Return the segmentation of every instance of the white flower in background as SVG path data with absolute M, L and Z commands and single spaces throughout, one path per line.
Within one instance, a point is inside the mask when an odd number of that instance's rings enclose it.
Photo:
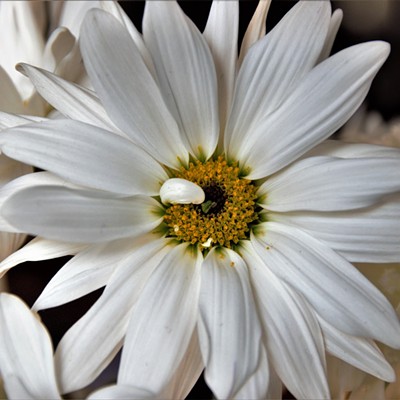
M 49 104 L 39 95 L 29 78 L 17 71 L 16 66 L 18 62 L 26 62 L 52 71 L 68 79 L 76 81 L 85 81 L 85 74 L 77 40 L 80 25 L 87 10 L 100 5 L 99 1 L 59 1 L 55 2 L 45 1 L 1 1 L 0 6 L 0 36 L 2 40 L 0 46 L 0 110 L 2 118 L 0 129 L 28 122 L 36 117 L 46 117 L 51 108 Z M 33 167 L 9 159 L 5 155 L 0 155 L 0 187 L 19 176 L 33 172 Z M 21 246 L 27 235 L 4 232 L 0 232 L 0 260 L 2 260 Z M 26 114 L 23 118 L 3 113 Z
M 116 390 L 129 384 L 165 397 L 184 398 L 205 367 L 205 379 L 217 398 L 275 398 L 281 396 L 281 381 L 297 398 L 329 398 L 325 351 L 383 380 L 392 381 L 395 374 L 372 339 L 393 347 L 400 347 L 400 324 L 391 303 L 349 262 L 390 262 L 399 257 L 400 155 L 396 149 L 323 142 L 345 122 L 361 104 L 373 78 L 389 53 L 389 46 L 381 41 L 356 45 L 327 58 L 341 12 L 331 14 L 329 1 L 299 2 L 265 38 L 262 18 L 268 5 L 262 1 L 247 32 L 238 62 L 237 52 L 238 2 L 213 2 L 205 32 L 201 34 L 175 2 L 147 2 L 143 23 L 143 41 L 129 22 L 124 26 L 103 10 L 90 10 L 82 25 L 80 44 L 85 66 L 98 96 L 45 71 L 24 64 L 23 68 L 43 97 L 69 119 L 38 122 L 4 131 L 0 137 L 1 150 L 10 157 L 48 170 L 14 180 L 0 192 L 1 229 L 26 232 L 40 236 L 0 264 L 2 274 L 21 261 L 44 259 L 69 254 L 77 254 L 56 274 L 33 307 L 38 310 L 63 304 L 105 285 L 105 290 L 96 303 L 63 337 L 54 355 L 62 394 L 86 386 L 103 370 L 124 343 Z M 171 396 L 170 388 L 179 385 L 180 395 Z
M 328 359 L 328 374 L 331 391 L 333 398 L 354 400 L 396 399 L 400 398 L 400 351 L 381 345 L 381 349 L 396 372 L 396 382 L 388 384 L 353 367 L 335 358 Z M 383 145 L 387 146 L 400 147 L 400 122 L 397 117 L 386 123 L 378 112 L 367 112 L 365 106 L 359 109 L 340 131 L 340 139 L 349 142 L 356 142 Z M 399 313 L 400 307 L 400 263 L 378 264 L 357 263 L 357 268 L 386 295 L 389 300 Z
M 340 139 L 346 142 L 353 143 L 366 143 L 373 144 L 396 147 L 400 147 L 400 117 L 394 118 L 388 122 L 385 122 L 380 114 L 376 111 L 366 112 L 365 107 L 361 107 L 340 131 Z
M 41 323 L 38 315 L 30 310 L 22 300 L 12 294 L 0 293 L 0 375 L 4 381 L 7 398 L 11 400 L 34 399 L 61 399 L 57 382 L 57 375 L 54 363 L 52 342 L 45 326 Z M 127 385 L 118 392 L 103 388 L 101 393 L 114 395 L 110 398 L 120 398 L 139 399 L 150 398 L 150 393 Z M 96 392 L 88 398 L 97 398 Z

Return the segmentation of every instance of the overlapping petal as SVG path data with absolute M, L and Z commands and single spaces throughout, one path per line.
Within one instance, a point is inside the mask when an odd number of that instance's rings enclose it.
M 303 295 L 308 302 L 322 318 L 344 332 L 355 336 L 370 337 L 378 340 L 392 347 L 400 348 L 400 324 L 394 310 L 386 298 L 353 266 L 326 245 L 298 229 L 275 222 L 267 222 L 259 226 L 257 236 L 253 235 L 251 241 L 254 250 L 273 273 Z
M 328 212 L 324 213 L 308 212 L 276 213 L 269 213 L 269 219 L 297 227 L 324 242 L 331 248 L 343 255 L 346 259 L 352 262 L 397 262 L 400 258 L 400 239 L 399 232 L 400 206 L 399 195 L 395 195 L 385 201 L 364 209 L 342 212 Z
M 328 30 L 330 13 L 330 2 L 304 1 L 296 4 L 270 33 L 253 45 L 244 59 L 238 75 L 234 100 L 225 132 L 225 148 L 228 154 L 240 160 L 246 160 L 247 155 L 241 151 L 242 145 L 253 138 L 255 127 L 259 128 L 260 122 L 280 105 L 299 82 L 314 66 L 320 53 Z M 245 134 L 246 139 L 242 140 Z
M 0 293 L 0 369 L 7 393 L 8 399 L 60 399 L 56 378 L 53 360 L 53 352 L 51 338 L 39 320 L 20 299 L 13 295 Z
M 122 345 L 122 340 L 126 332 L 132 308 L 140 295 L 149 276 L 171 249 L 168 245 L 168 241 L 164 239 L 156 240 L 150 237 L 145 237 L 142 243 L 138 242 L 136 246 L 132 248 L 131 255 L 120 265 L 100 297 L 85 315 L 68 330 L 58 345 L 55 356 L 56 365 L 59 372 L 59 381 L 61 392 L 65 393 L 80 389 L 92 382 L 111 361 Z
M 212 4 L 206 26 L 204 30 L 203 35 L 207 42 L 213 57 L 216 70 L 218 85 L 218 99 L 221 133 L 218 137 L 221 147 L 223 143 L 223 130 L 232 101 L 236 75 L 238 31 L 239 25 L 239 5 L 238 1 L 214 1 Z
M 150 197 L 142 196 L 137 196 L 126 198 L 117 198 L 108 196 L 101 192 L 78 190 L 49 185 L 28 188 L 18 192 L 5 201 L 1 210 L 2 216 L 13 226 L 21 231 L 45 237 L 49 239 L 88 243 L 104 242 L 127 237 L 136 237 L 149 232 L 158 226 L 162 220 L 159 203 Z
M 156 70 L 161 91 L 168 107 L 177 122 L 185 142 L 192 154 L 201 159 L 210 157 L 214 151 L 218 141 L 219 129 L 218 106 L 218 92 L 215 67 L 211 53 L 204 38 L 192 21 L 188 19 L 175 1 L 152 1 L 146 3 L 145 13 L 143 19 L 143 33 L 145 44 L 149 49 L 153 59 Z
M 160 91 L 154 79 L 144 63 L 140 53 L 128 32 L 124 28 L 113 16 L 101 10 L 94 10 L 89 11 L 82 26 L 80 43 L 85 64 L 92 83 L 113 122 L 128 136 L 160 161 L 172 167 L 179 166 L 179 159 L 186 163 L 188 157 L 187 151 L 182 142 L 177 124 L 165 105 Z
M 255 372 L 261 362 L 262 348 L 262 332 L 251 290 L 247 267 L 243 260 L 236 252 L 226 249 L 217 250 L 213 248 L 207 256 L 201 268 L 201 275 L 202 283 L 199 304 L 199 337 L 205 368 L 205 380 L 216 397 L 221 399 L 232 398 L 235 394 Z M 268 381 L 268 374 L 264 377 Z
M 160 398 L 173 400 L 178 399 L 185 399 L 198 380 L 204 368 L 204 365 L 201 354 L 197 330 L 195 329 L 188 347 L 176 371 L 174 376 L 171 380 L 159 395 Z
M 320 318 L 318 319 L 324 334 L 325 345 L 328 352 L 356 367 L 385 381 L 395 381 L 395 375 L 393 369 L 385 359 L 382 353 L 377 346 L 372 340 L 359 337 L 355 337 L 344 333 L 337 329 L 332 325 Z
M 243 255 L 250 269 L 251 282 L 254 288 L 265 333 L 265 337 L 268 353 L 272 358 L 272 362 L 277 373 L 285 385 L 296 398 L 329 398 L 329 393 L 325 368 L 325 350 L 321 331 L 316 318 L 306 301 L 289 286 L 280 280 L 268 267 L 268 261 L 264 256 L 264 263 L 252 248 L 251 243 L 245 242 Z
M 70 255 L 71 256 L 76 254 L 85 249 L 88 245 L 76 243 L 60 242 L 37 237 L 33 239 L 26 245 L 22 248 L 16 251 L 0 263 L 0 277 L 2 277 L 8 270 L 21 263 L 29 261 L 41 261 Z
M 12 130 L 3 131 L 0 139 L 0 143 L 3 153 L 18 160 L 50 171 L 74 183 L 92 188 L 130 195 L 137 194 L 144 194 L 153 195 L 158 194 L 161 182 L 166 179 L 167 175 L 161 166 L 143 150 L 128 140 L 95 126 L 72 120 L 49 120 L 44 122 L 16 127 Z
M 400 191 L 400 151 L 398 158 L 370 158 L 342 159 L 331 157 L 313 157 L 302 160 L 293 164 L 284 170 L 269 178 L 259 189 L 258 194 L 266 197 L 261 206 L 269 210 L 282 212 L 303 210 L 322 211 L 337 211 L 348 210 L 366 207 L 376 204 L 380 199 L 386 195 Z
M 335 132 L 356 110 L 364 99 L 373 78 L 389 54 L 389 44 L 377 41 L 353 46 L 339 52 L 329 58 L 312 69 L 296 87 L 275 112 L 264 116 L 251 131 L 247 131 L 246 141 L 238 140 L 228 147 L 228 155 L 239 160 L 250 171 L 246 178 L 257 179 L 270 175 L 289 164 Z
M 173 377 L 189 345 L 197 320 L 200 280 L 201 254 L 195 250 L 191 251 L 186 243 L 173 247 L 154 270 L 151 276 L 143 289 L 132 313 L 124 345 L 118 378 L 119 384 L 127 384 L 140 385 L 145 389 L 160 393 Z
M 119 132 L 119 131 L 111 121 L 95 93 L 85 88 L 64 79 L 48 71 L 26 64 L 22 63 L 18 65 L 18 70 L 27 75 L 35 86 L 36 89 L 44 99 L 62 114 L 72 119 L 95 125 L 101 128 Z
M 49 282 L 39 296 L 32 308 L 35 310 L 39 310 L 58 306 L 83 296 L 97 289 L 106 285 L 115 269 L 118 268 L 119 264 L 124 262 L 131 252 L 133 247 L 133 240 L 130 238 L 104 243 L 96 244 L 83 249 L 60 269 Z

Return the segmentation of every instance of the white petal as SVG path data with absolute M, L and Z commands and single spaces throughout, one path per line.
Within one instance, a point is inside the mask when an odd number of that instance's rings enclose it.
M 100 297 L 84 316 L 70 328 L 61 340 L 56 351 L 55 360 L 59 376 L 59 382 L 62 394 L 85 387 L 95 379 L 114 357 L 122 345 L 122 341 L 127 329 L 133 306 L 137 300 L 148 277 L 170 250 L 165 239 L 158 240 L 148 236 L 141 243 L 137 242 L 132 248 L 132 255 L 124 261 L 116 271 Z
M 251 281 L 256 293 L 256 297 L 260 310 L 260 315 L 263 322 L 268 353 L 272 358 L 274 368 L 288 390 L 297 398 L 329 398 L 329 391 L 325 369 L 325 350 L 321 331 L 316 318 L 305 300 L 297 293 L 273 274 L 254 251 L 248 241 L 243 255 L 250 268 Z
M 344 333 L 337 329 L 332 325 L 320 318 L 319 322 L 323 331 L 325 343 L 327 351 L 348 363 L 366 372 L 375 376 L 380 379 L 391 382 L 395 380 L 395 376 L 394 371 L 390 364 L 386 361 L 382 353 L 375 343 L 371 340 L 352 336 Z
M 0 188 L 0 208 L 6 200 L 14 194 L 23 189 L 26 188 L 39 185 L 54 185 L 67 186 L 66 182 L 59 178 L 47 172 L 37 172 L 39 173 L 26 174 L 19 177 L 11 181 Z M 5 220 L 0 211 L 0 230 L 10 232 L 18 232 L 18 229 L 17 229 L 11 225 Z
M 171 178 L 164 182 L 164 183 L 161 187 L 159 195 L 163 204 L 200 204 L 204 202 L 205 198 L 205 194 L 202 188 L 196 184 L 190 181 L 184 179 L 178 178 Z
M 149 49 L 153 59 L 161 89 L 165 100 L 171 112 L 174 116 L 192 154 L 201 159 L 210 157 L 214 151 L 217 144 L 219 131 L 218 110 L 218 91 L 214 62 L 210 51 L 205 40 L 192 21 L 187 18 L 175 1 L 152 1 L 147 3 L 143 20 L 143 32 L 145 43 Z
M 56 75 L 48 71 L 23 63 L 17 66 L 18 70 L 28 76 L 35 86 L 38 92 L 56 109 L 69 118 L 98 126 L 105 129 L 118 132 L 118 130 L 109 118 L 107 114 L 95 93 L 74 83 L 67 81 Z
M 155 394 L 139 387 L 128 385 L 123 385 L 118 384 L 99 389 L 89 395 L 87 399 L 90 400 L 103 400 L 107 399 L 122 400 L 130 399 L 132 400 L 155 399 Z
M 175 400 L 176 399 L 185 399 L 198 380 L 204 368 L 204 364 L 202 358 L 198 338 L 197 330 L 194 330 L 191 340 L 184 356 L 173 378 L 158 396 L 158 398 Z
M 137 237 L 152 230 L 159 225 L 162 220 L 160 216 L 160 205 L 156 200 L 145 196 L 136 196 L 128 198 L 112 198 L 101 192 L 75 190 L 54 186 L 39 186 L 23 189 L 6 200 L 1 210 L 2 215 L 11 225 L 24 232 L 55 240 L 63 240 L 71 242 L 80 242 L 91 243 L 109 241 L 126 237 Z
M 179 159 L 186 163 L 188 155 L 180 137 L 179 131 L 175 121 L 168 110 L 154 79 L 144 63 L 140 53 L 129 34 L 117 20 L 109 14 L 101 10 L 91 10 L 87 15 L 82 25 L 80 45 L 86 68 L 92 83 L 113 122 L 127 135 L 139 144 L 160 161 L 171 167 L 180 166 Z
M 189 345 L 197 319 L 198 302 L 200 283 L 201 254 L 188 248 L 188 244 L 181 244 L 172 249 L 169 253 L 154 270 L 151 276 L 143 289 L 132 313 L 124 345 L 118 377 L 118 383 L 127 384 L 139 385 L 158 394 L 172 379 Z
M 239 5 L 238 1 L 214 1 L 212 4 L 206 26 L 204 30 L 203 35 L 207 42 L 214 60 L 217 75 L 220 123 L 221 127 L 225 126 L 226 119 L 232 102 L 236 73 L 238 32 L 239 20 Z M 219 137 L 222 145 L 222 137 Z
M 269 8 L 272 0 L 262 0 L 258 2 L 257 7 L 244 35 L 241 45 L 238 63 L 238 67 L 240 68 L 244 58 L 249 50 L 253 44 L 259 40 L 265 35 L 266 31 L 266 19 Z
M 79 244 L 63 242 L 59 242 L 36 237 L 22 248 L 11 255 L 0 263 L 0 277 L 4 275 L 8 270 L 21 263 L 29 261 L 39 261 L 57 258 L 69 255 L 74 255 L 86 248 L 86 244 Z
M 400 209 L 400 197 L 397 195 L 375 206 L 369 208 L 348 212 L 314 213 L 310 212 L 276 213 L 268 215 L 272 220 L 299 227 L 304 231 L 324 242 L 330 247 L 341 254 L 351 262 L 398 262 L 400 258 L 400 240 L 399 231 Z
M 274 111 L 288 96 L 304 77 L 313 67 L 320 53 L 328 29 L 330 13 L 330 2 L 305 1 L 298 2 L 269 34 L 252 46 L 242 64 L 238 76 L 235 91 L 235 97 L 230 114 L 225 134 L 226 136 L 225 148 L 228 154 L 240 160 L 244 159 L 241 147 L 248 140 L 253 140 L 253 130 L 257 130 L 260 120 Z
M 144 194 L 155 195 L 159 193 L 160 181 L 167 179 L 167 175 L 161 166 L 144 151 L 128 140 L 100 128 L 80 122 L 71 120 L 49 120 L 49 121 L 20 126 L 3 131 L 0 140 L 3 152 L 8 156 L 50 171 L 74 183 L 97 189 L 126 194 Z
M 373 205 L 385 195 L 400 191 L 400 151 L 398 158 L 373 158 L 341 159 L 330 157 L 313 157 L 298 161 L 281 172 L 269 178 L 260 188 L 258 194 L 266 196 L 262 206 L 273 211 L 296 211 L 301 210 L 324 211 L 339 211 L 365 207 Z
M 261 224 L 257 236 L 252 235 L 252 242 L 254 249 L 267 266 L 280 278 L 286 282 L 297 291 L 301 293 L 322 318 L 348 334 L 376 339 L 392 347 L 398 348 L 400 344 L 400 324 L 393 308 L 384 296 L 353 266 L 327 246 L 298 229 L 274 222 Z
M 44 118 L 24 115 L 24 116 L 14 114 L 6 113 L 2 111 L 0 111 L 0 130 L 1 130 L 12 127 L 29 123 L 36 121 L 47 120 Z
M 100 2 L 100 7 L 104 10 L 111 14 L 115 17 L 123 24 L 125 28 L 129 33 L 132 39 L 135 43 L 147 67 L 155 78 L 156 75 L 153 62 L 150 54 L 147 48 L 144 43 L 142 36 L 136 28 L 129 17 L 125 12 L 121 6 L 116 1 L 102 0 Z
M 53 351 L 50 337 L 45 328 L 39 320 L 19 298 L 10 294 L 0 293 L 0 334 L 1 338 L 0 345 L 0 367 L 1 375 L 4 381 L 6 391 L 9 399 L 45 399 L 61 399 L 57 386 L 53 360 Z
M 332 15 L 327 36 L 326 36 L 324 45 L 318 60 L 318 63 L 324 60 L 329 57 L 332 47 L 341 23 L 343 17 L 343 13 L 341 9 L 336 9 Z
M 246 137 L 246 141 L 238 140 L 235 153 L 229 153 L 250 169 L 248 179 L 255 179 L 267 176 L 284 167 L 327 138 L 348 120 L 363 101 L 373 78 L 389 54 L 389 44 L 382 42 L 368 42 L 345 49 L 319 64 L 305 76 L 303 80 L 275 112 L 264 117 Z
M 247 267 L 242 258 L 232 250 L 226 249 L 217 250 L 213 248 L 207 256 L 201 268 L 201 275 L 202 283 L 199 303 L 200 311 L 199 326 L 198 324 L 200 345 L 205 366 L 205 380 L 216 397 L 220 399 L 231 398 L 255 372 L 261 362 L 260 357 L 264 355 L 261 350 L 261 341 L 262 333 L 250 284 Z
M 261 351 L 260 362 L 256 370 L 248 379 L 242 387 L 234 394 L 233 398 L 246 400 L 251 399 L 276 399 L 281 398 L 282 392 L 282 386 L 281 381 L 273 369 L 269 364 L 269 358 L 263 343 L 261 346 Z
M 106 285 L 112 274 L 119 264 L 125 260 L 131 252 L 133 242 L 131 238 L 110 242 L 103 244 L 98 244 L 90 246 L 80 252 L 63 266 L 54 276 L 46 286 L 35 303 L 32 308 L 37 311 L 43 309 L 55 307 L 83 296 L 101 287 Z

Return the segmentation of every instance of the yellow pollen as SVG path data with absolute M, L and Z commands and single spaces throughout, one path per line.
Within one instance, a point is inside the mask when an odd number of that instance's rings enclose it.
M 190 163 L 188 168 L 182 168 L 174 173 L 174 177 L 185 179 L 193 182 L 202 187 L 207 197 L 201 205 L 187 204 L 174 204 L 167 207 L 164 216 L 164 221 L 168 228 L 167 236 L 174 237 L 181 241 L 199 245 L 203 251 L 214 246 L 222 246 L 230 248 L 241 240 L 249 238 L 250 226 L 258 220 L 258 214 L 256 210 L 257 188 L 251 181 L 240 177 L 240 170 L 237 163 L 229 163 L 221 156 L 214 160 L 210 160 L 204 163 L 200 161 Z

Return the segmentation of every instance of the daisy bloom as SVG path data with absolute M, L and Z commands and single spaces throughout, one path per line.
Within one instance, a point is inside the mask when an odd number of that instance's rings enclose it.
M 53 278 L 33 307 L 37 310 L 60 305 L 105 286 L 103 293 L 87 313 L 69 329 L 56 349 L 55 360 L 62 394 L 88 385 L 106 366 L 123 344 L 123 352 L 115 391 L 129 384 L 164 398 L 184 398 L 204 368 L 206 381 L 216 398 L 280 398 L 283 383 L 296 398 L 330 398 L 326 369 L 326 352 L 383 380 L 393 381 L 394 373 L 373 340 L 398 348 L 400 344 L 400 325 L 395 311 L 386 298 L 349 262 L 389 262 L 399 257 L 400 151 L 368 145 L 353 145 L 324 141 L 354 113 L 365 97 L 372 80 L 390 52 L 387 42 L 363 43 L 327 57 L 341 17 L 326 1 L 302 1 L 296 4 L 270 33 L 265 35 L 265 15 L 269 2 L 260 2 L 237 55 L 238 2 L 213 2 L 205 30 L 201 34 L 175 1 L 151 1 L 146 4 L 142 37 L 129 22 L 122 23 L 101 9 L 90 10 L 81 26 L 80 47 L 94 93 L 30 65 L 22 66 L 41 94 L 67 118 L 23 125 L 1 132 L 0 146 L 5 155 L 46 170 L 14 180 L 0 191 L 1 228 L 39 236 L 0 265 L 2 273 L 21 261 L 75 255 Z

